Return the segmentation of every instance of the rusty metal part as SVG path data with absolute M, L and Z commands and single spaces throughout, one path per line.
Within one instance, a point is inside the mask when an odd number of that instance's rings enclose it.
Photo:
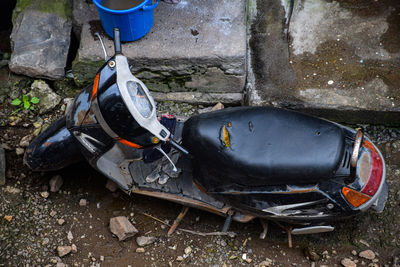
M 271 194 L 294 194 L 301 193 L 318 192 L 319 190 L 318 185 L 314 185 L 313 187 L 303 188 L 293 188 L 289 186 L 287 186 L 287 191 L 275 191 L 269 193 Z M 231 191 L 227 192 L 224 192 L 224 194 L 229 195 L 234 195 L 247 194 L 250 192 L 244 191 Z
M 225 217 L 228 213 L 231 208 L 230 206 L 226 206 L 220 209 L 218 208 L 203 202 L 189 198 L 184 197 L 173 194 L 153 191 L 148 191 L 139 189 L 139 188 L 134 187 L 131 192 L 134 193 L 154 197 L 171 201 L 180 204 L 191 207 L 200 209 Z M 233 217 L 233 221 L 234 220 L 238 222 L 245 223 L 250 221 L 256 217 L 248 214 L 243 214 L 236 212 Z
M 131 193 L 135 193 L 154 197 L 171 201 L 183 205 L 201 209 L 210 212 L 223 216 L 226 216 L 227 212 L 232 208 L 230 207 L 225 207 L 221 209 L 219 209 L 206 203 L 196 200 L 189 198 L 184 197 L 173 194 L 154 191 L 150 191 L 142 190 L 138 188 L 133 188 Z
M 277 221 L 273 220 L 272 220 L 274 223 L 278 225 L 278 226 L 286 231 L 288 235 L 288 247 L 291 248 L 293 247 L 292 242 L 292 233 L 293 227 L 289 226 L 286 226 L 286 227 Z
M 314 185 L 313 187 L 307 188 L 298 188 L 296 189 L 291 187 L 287 185 L 287 188 L 288 192 L 281 192 L 284 193 L 302 193 L 317 192 L 319 191 L 318 186 L 319 185 Z
M 221 140 L 222 138 L 221 142 L 222 141 L 225 147 L 230 147 L 231 145 L 230 139 L 230 135 L 228 131 L 226 126 L 224 125 L 222 129 Z
M 358 130 L 356 134 L 355 140 L 351 157 L 351 162 L 350 160 L 351 167 L 356 168 L 359 155 L 360 149 L 363 139 L 363 134 L 361 130 Z
M 187 213 L 190 207 L 184 206 L 182 210 L 174 221 L 174 222 L 171 226 L 167 234 L 169 236 L 173 234 L 176 229 L 179 225 L 179 224 Z

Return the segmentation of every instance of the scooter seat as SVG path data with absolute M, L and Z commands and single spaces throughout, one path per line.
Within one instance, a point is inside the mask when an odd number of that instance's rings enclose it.
M 208 190 L 227 185 L 261 186 L 285 184 L 308 184 L 330 179 L 334 174 L 341 161 L 345 143 L 343 131 L 341 127 L 331 122 L 296 112 L 287 110 L 267 107 L 237 107 L 203 114 L 192 117 L 185 123 L 182 136 L 183 144 L 194 158 L 195 168 L 194 178 Z

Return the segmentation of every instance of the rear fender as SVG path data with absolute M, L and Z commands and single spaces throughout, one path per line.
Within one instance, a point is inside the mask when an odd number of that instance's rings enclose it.
M 80 151 L 79 144 L 75 139 L 75 138 L 66 127 L 66 118 L 64 116 L 52 124 L 31 143 L 27 149 L 24 156 L 24 163 L 35 171 L 52 171 L 61 169 L 69 165 L 84 160 Z

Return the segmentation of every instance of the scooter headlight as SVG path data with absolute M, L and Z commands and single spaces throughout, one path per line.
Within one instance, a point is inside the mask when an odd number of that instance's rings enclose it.
M 126 107 L 138 124 L 162 141 L 167 141 L 170 136 L 169 130 L 158 121 L 155 102 L 146 86 L 130 72 L 129 65 L 126 57 L 120 55 L 116 55 L 117 84 L 119 92 Z
M 126 84 L 130 97 L 139 114 L 145 118 L 149 118 L 151 116 L 152 110 L 152 106 L 144 91 L 142 87 L 139 83 L 132 81 L 128 81 Z

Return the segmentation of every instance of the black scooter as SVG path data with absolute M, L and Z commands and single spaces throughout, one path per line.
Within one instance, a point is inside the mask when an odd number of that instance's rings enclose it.
M 55 122 L 32 142 L 26 152 L 24 161 L 33 170 L 58 170 L 84 158 L 96 169 L 113 181 L 125 192 L 152 196 L 215 213 L 226 217 L 224 232 L 228 229 L 231 220 L 246 222 L 258 218 L 294 223 L 298 226 L 290 231 L 294 234 L 326 232 L 334 229 L 329 222 L 358 214 L 371 208 L 382 212 L 387 198 L 388 190 L 385 180 L 385 163 L 380 151 L 363 133 L 335 123 L 296 112 L 269 107 L 236 107 L 194 116 L 185 121 L 179 121 L 173 116 L 157 116 L 155 103 L 146 86 L 132 74 L 126 57 L 122 54 L 118 28 L 114 32 L 115 54 L 101 68 L 95 77 L 93 85 L 87 86 L 75 99 L 72 107 L 65 116 Z

